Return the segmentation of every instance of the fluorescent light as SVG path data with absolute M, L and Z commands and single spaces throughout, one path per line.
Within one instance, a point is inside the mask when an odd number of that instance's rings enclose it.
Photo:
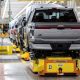
M 56 1 L 55 1 L 51 4 L 56 4 L 58 2 Z
M 6 0 L 4 9 L 2 17 L 2 20 L 4 18 L 7 6 L 8 2 L 8 0 Z
M 46 4 L 52 3 L 53 4 L 57 3 L 57 1 L 51 2 L 53 1 L 47 1 Z
M 14 19 L 20 15 L 26 8 L 34 2 L 35 1 L 31 1 L 28 5 L 23 8 L 14 18 Z
M 46 4 L 50 3 L 50 1 L 47 1 Z

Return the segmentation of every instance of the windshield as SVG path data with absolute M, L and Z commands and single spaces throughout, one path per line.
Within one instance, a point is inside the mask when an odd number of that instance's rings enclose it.
M 77 22 L 75 15 L 72 9 L 70 10 L 64 9 L 66 10 L 62 9 L 47 9 L 43 10 L 36 10 L 33 17 L 32 21 L 35 22 Z

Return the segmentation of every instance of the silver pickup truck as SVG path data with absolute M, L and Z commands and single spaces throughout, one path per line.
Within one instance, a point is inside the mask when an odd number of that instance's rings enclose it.
M 56 3 L 56 7 L 53 3 L 53 6 L 49 7 L 48 6 L 46 7 L 42 6 L 38 8 L 39 7 L 34 8 L 31 12 L 29 17 L 28 20 L 26 27 L 27 33 L 28 47 L 31 49 L 43 49 L 58 50 L 58 49 L 60 50 L 75 49 L 80 49 L 80 23 L 79 23 L 74 10 L 70 8 L 66 8 L 62 6 L 59 7 L 59 5 L 58 7 Z

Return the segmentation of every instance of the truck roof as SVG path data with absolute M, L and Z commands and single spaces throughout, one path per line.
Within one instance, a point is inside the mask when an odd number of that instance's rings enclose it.
M 28 9 L 31 11 L 35 10 L 33 9 L 39 9 L 37 10 L 42 9 L 50 9 L 54 8 L 61 9 L 68 9 L 68 10 L 73 8 L 68 8 L 62 5 L 55 3 L 48 3 L 50 4 L 44 3 L 33 3 L 29 6 L 27 7 L 30 7 L 25 10 L 29 10 Z M 32 9 L 30 9 L 30 8 L 31 8 Z
M 29 6 L 32 6 L 34 8 L 47 7 L 52 7 L 61 8 L 65 8 L 65 6 L 59 4 L 53 3 L 48 3 L 50 4 L 44 3 L 34 3 Z
M 51 7 L 43 7 L 39 8 L 35 8 L 35 10 L 39 10 L 50 9 L 56 9 L 67 10 L 72 10 L 72 8 L 60 7 L 61 8 Z

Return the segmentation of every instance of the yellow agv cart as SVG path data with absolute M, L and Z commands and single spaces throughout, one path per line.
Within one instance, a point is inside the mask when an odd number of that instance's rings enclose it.
M 78 55 L 78 53 L 77 55 L 75 51 L 56 51 L 42 50 L 33 50 L 32 52 L 33 56 L 31 57 L 30 68 L 34 73 L 38 73 L 40 75 L 50 74 L 55 75 L 79 75 L 79 69 L 78 62 L 76 58 Z

